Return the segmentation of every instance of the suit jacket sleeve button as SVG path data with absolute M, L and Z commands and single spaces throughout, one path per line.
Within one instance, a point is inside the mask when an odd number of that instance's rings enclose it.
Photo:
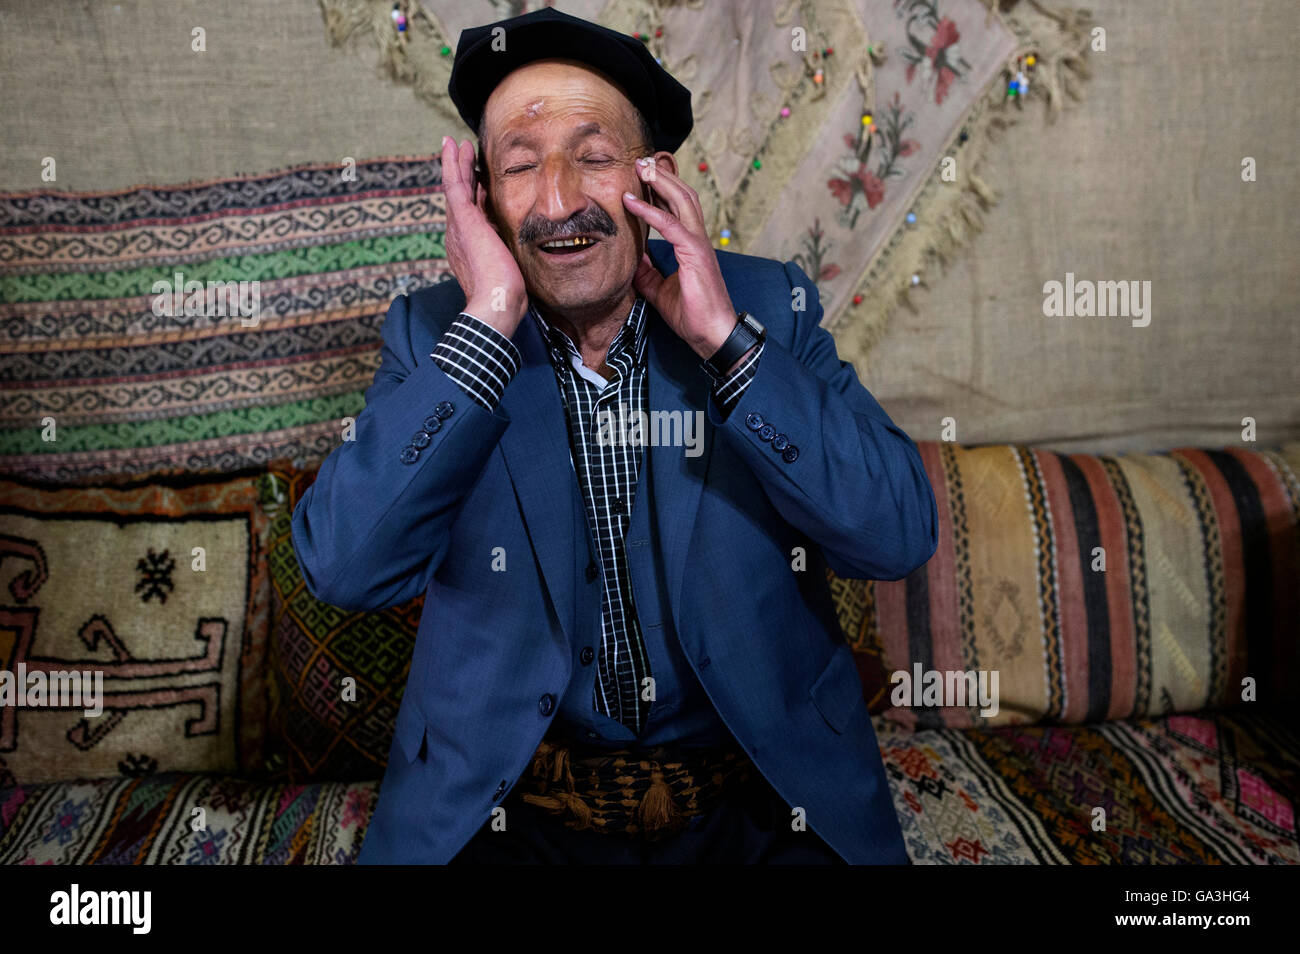
M 748 428 L 753 431 L 758 431 L 764 424 L 762 416 L 756 412 L 750 412 L 745 419 L 745 423 Z
M 795 445 L 791 444 L 782 452 L 782 460 L 788 464 L 793 463 L 797 458 L 799 453 L 798 449 Z
M 539 701 L 539 711 L 544 716 L 549 716 L 554 708 L 555 699 L 552 694 L 547 693 L 543 695 Z
M 418 450 L 426 448 L 431 443 L 431 437 L 428 432 L 421 430 L 414 435 L 411 440 L 410 445 Z
M 786 434 L 776 434 L 772 441 L 772 446 L 775 451 L 784 451 L 789 445 L 789 440 Z
M 441 401 L 434 407 L 434 414 L 438 417 L 445 420 L 451 416 L 454 412 L 454 404 L 449 401 Z
M 424 430 L 431 434 L 436 432 L 442 427 L 442 420 L 435 415 L 430 415 L 424 420 L 423 425 Z
M 408 444 L 402 450 L 399 458 L 403 464 L 409 464 L 413 463 L 418 459 L 419 451 L 414 447 Z
M 757 436 L 762 440 L 766 442 L 772 440 L 776 432 L 773 426 L 769 424 L 765 424 L 757 431 Z

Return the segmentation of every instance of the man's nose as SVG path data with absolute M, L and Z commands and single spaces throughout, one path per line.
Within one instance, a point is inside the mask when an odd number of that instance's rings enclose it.
M 560 157 L 553 157 L 543 163 L 539 190 L 534 211 L 554 223 L 563 223 L 576 213 L 587 206 L 589 201 L 583 190 L 583 179 L 580 171 L 572 162 Z

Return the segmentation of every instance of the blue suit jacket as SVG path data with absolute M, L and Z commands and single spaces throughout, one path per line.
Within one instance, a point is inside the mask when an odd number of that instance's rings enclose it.
M 648 308 L 649 408 L 706 413 L 703 454 L 690 458 L 682 448 L 648 447 L 656 536 L 680 645 L 725 724 L 782 798 L 805 811 L 808 825 L 850 863 L 908 863 L 853 656 L 834 618 L 823 567 L 847 577 L 897 580 L 931 558 L 937 543 L 937 507 L 917 449 L 837 355 L 812 281 L 793 264 L 719 251 L 718 259 L 733 302 L 767 326 L 767 343 L 751 386 L 725 421 L 714 406 L 697 356 Z M 514 337 L 524 362 L 494 413 L 474 403 L 428 356 L 465 301 L 458 284 L 446 282 L 394 300 L 382 329 L 382 359 L 353 436 L 330 454 L 293 514 L 292 540 L 310 593 L 350 611 L 382 608 L 427 594 L 381 795 L 359 858 L 362 863 L 446 863 L 464 846 L 525 770 L 567 687 L 573 666 L 576 592 L 588 553 L 573 529 L 582 525 L 558 387 L 535 322 L 524 319 Z M 789 464 L 745 422 L 755 412 L 798 447 L 798 458 Z M 455 408 L 414 459 L 401 453 L 441 401 Z M 677 269 L 670 244 L 652 239 L 649 254 L 665 275 Z M 508 572 L 492 572 L 496 547 L 506 550 Z M 803 288 L 807 308 L 795 311 L 797 287 Z

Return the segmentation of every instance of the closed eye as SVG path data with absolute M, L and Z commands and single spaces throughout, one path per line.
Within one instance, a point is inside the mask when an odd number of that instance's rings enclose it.
M 503 174 L 507 175 L 524 171 L 533 167 L 530 163 L 523 165 L 517 165 L 506 169 Z

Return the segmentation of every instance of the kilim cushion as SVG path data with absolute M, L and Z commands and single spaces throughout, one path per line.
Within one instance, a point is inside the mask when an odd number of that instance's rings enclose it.
M 355 864 L 377 800 L 377 783 L 299 785 L 267 783 L 222 776 L 175 773 L 136 779 L 109 779 L 0 789 L 0 864 L 85 865 L 116 864 L 220 865 Z M 195 808 L 203 808 L 203 826 L 195 830 Z
M 274 464 L 264 476 L 264 494 L 271 516 L 269 554 L 271 593 L 270 710 L 267 767 L 272 778 L 296 781 L 374 779 L 382 776 L 408 674 L 424 597 L 374 613 L 348 612 L 315 599 L 307 590 L 291 542 L 291 511 L 317 474 L 317 469 L 297 470 L 288 465 Z
M 445 278 L 439 164 L 420 158 L 359 161 L 352 176 L 337 165 L 310 165 L 262 175 L 107 193 L 0 194 L 0 474 L 66 483 L 122 474 L 228 472 L 282 458 L 320 462 L 338 442 L 341 418 L 360 412 L 380 358 L 380 326 L 395 295 Z M 50 419 L 57 424 L 57 440 L 49 439 Z
M 258 504 L 256 477 L 248 474 L 213 481 L 62 489 L 0 481 L 0 679 L 19 695 L 12 705 L 0 705 L 0 785 L 175 771 L 232 772 L 260 770 L 265 717 L 265 675 L 269 593 L 264 554 L 267 520 Z
M 1081 723 L 1226 707 L 1243 702 L 1243 680 L 1253 680 L 1256 701 L 1274 708 L 1294 699 L 1298 680 L 1300 557 L 1300 442 L 1277 449 L 1172 450 L 1165 453 L 1111 456 L 1065 455 L 1015 446 L 968 446 L 926 441 L 918 445 L 937 497 L 940 523 L 937 553 L 928 563 L 899 582 L 833 581 L 840 618 L 858 655 L 869 707 L 915 727 L 997 725 L 1048 722 Z M 894 673 L 905 672 L 923 689 L 929 672 L 981 672 L 998 673 L 998 712 L 981 717 L 979 706 L 892 705 L 892 695 L 909 687 L 888 681 Z M 928 702 L 921 689 L 912 689 L 905 702 Z

